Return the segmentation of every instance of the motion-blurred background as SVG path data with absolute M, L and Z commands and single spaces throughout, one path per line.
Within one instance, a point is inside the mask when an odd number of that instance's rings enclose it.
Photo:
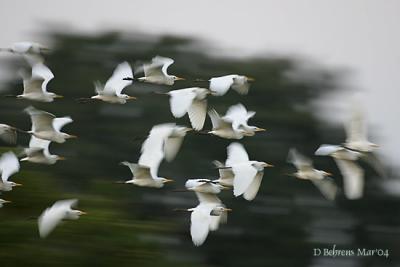
M 40 0 L 4 2 L 0 11 L 1 30 L 0 47 L 6 47 L 17 41 L 33 40 L 44 44 L 53 49 L 46 56 L 46 63 L 56 76 L 47 87 L 66 98 L 50 103 L 40 104 L 9 98 L 0 98 L 0 121 L 27 130 L 30 126 L 29 116 L 21 111 L 30 104 L 59 116 L 70 115 L 75 121 L 66 127 L 66 132 L 80 136 L 63 144 L 51 144 L 50 150 L 69 159 L 50 166 L 23 163 L 21 172 L 13 179 L 25 185 L 1 196 L 14 202 L 0 209 L 0 266 L 340 266 L 400 266 L 400 230 L 398 166 L 397 157 L 400 142 L 397 137 L 399 108 L 397 104 L 400 62 L 398 25 L 400 8 L 399 1 L 203 1 L 199 2 L 167 1 L 75 1 L 61 2 Z M 210 99 L 209 106 L 223 114 L 230 105 L 242 103 L 249 109 L 257 112 L 252 124 L 267 128 L 267 132 L 242 140 L 251 158 L 268 162 L 277 166 L 266 171 L 260 192 L 254 201 L 248 202 L 225 191 L 220 197 L 233 211 L 226 224 L 219 231 L 211 233 L 203 246 L 197 248 L 192 245 L 189 233 L 190 215 L 173 212 L 174 208 L 194 207 L 198 203 L 194 194 L 171 192 L 175 188 L 181 188 L 187 178 L 214 178 L 219 174 L 211 165 L 212 160 L 225 160 L 228 141 L 211 136 L 188 134 L 175 162 L 161 164 L 160 175 L 175 179 L 176 183 L 157 190 L 113 183 L 130 177 L 129 169 L 117 164 L 124 160 L 136 162 L 140 152 L 141 140 L 155 124 L 174 121 L 166 97 L 150 92 L 191 87 L 195 78 L 205 79 L 233 73 L 242 74 L 256 78 L 247 97 L 230 92 L 225 96 Z M 349 100 L 355 95 L 363 101 L 369 120 L 370 140 L 381 145 L 378 153 L 391 177 L 385 181 L 365 164 L 367 174 L 365 198 L 355 201 L 348 201 L 340 194 L 335 202 L 326 201 L 312 184 L 284 175 L 295 170 L 286 161 L 288 149 L 293 146 L 310 157 L 321 143 L 340 144 L 345 140 L 343 125 Z M 117 64 L 126 60 L 134 66 L 138 60 L 150 60 L 155 54 L 176 59 L 169 72 L 188 79 L 169 87 L 135 83 L 126 90 L 128 94 L 137 96 L 138 100 L 122 105 L 99 103 L 79 104 L 76 99 L 94 94 L 93 80 L 105 82 Z M 35 217 L 56 200 L 66 198 L 80 198 L 79 208 L 90 213 L 77 221 L 69 222 L 58 228 L 45 240 L 39 239 Z M 22 82 L 17 75 L 18 69 L 28 67 L 17 55 L 0 54 L 0 94 L 14 94 L 22 90 Z M 313 248 L 332 248 L 334 243 L 341 249 L 374 248 L 389 249 L 390 257 L 313 257 Z M 332 159 L 313 157 L 317 168 L 335 173 L 335 182 L 342 184 L 342 178 Z M 28 136 L 18 141 L 23 146 L 28 144 Z M 182 118 L 179 123 L 188 126 L 188 118 Z M 210 129 L 211 123 L 207 120 L 205 128 Z M 12 148 L 2 147 L 2 152 Z

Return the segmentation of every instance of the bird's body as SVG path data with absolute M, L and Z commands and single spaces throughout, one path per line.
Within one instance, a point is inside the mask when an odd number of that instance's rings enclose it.
M 62 96 L 47 91 L 47 85 L 54 77 L 54 75 L 48 67 L 42 63 L 38 63 L 32 66 L 32 72 L 31 76 L 29 76 L 23 72 L 20 73 L 23 79 L 23 85 L 24 89 L 22 94 L 16 96 L 18 98 L 26 99 L 30 100 L 44 102 L 52 102 L 56 98 L 61 98 Z
M 123 62 L 117 66 L 112 75 L 108 80 L 104 86 L 104 87 L 98 82 L 95 83 L 95 90 L 97 95 L 90 97 L 93 99 L 97 99 L 105 102 L 121 104 L 125 104 L 129 100 L 137 98 L 121 93 L 124 88 L 132 84 L 132 81 L 123 80 L 126 77 L 133 76 L 131 67 L 128 62 Z
M 63 160 L 64 158 L 57 155 L 54 155 L 50 154 L 49 150 L 49 146 L 51 142 L 51 141 L 38 138 L 34 136 L 32 136 L 29 144 L 29 148 L 25 149 L 25 151 L 26 157 L 21 159 L 21 161 L 28 161 L 34 163 L 50 165 L 54 164 L 59 160 Z
M 63 200 L 55 202 L 51 207 L 46 209 L 41 215 L 38 220 L 39 229 L 39 233 L 42 238 L 44 238 L 48 236 L 62 220 L 68 219 L 69 220 L 77 220 L 82 215 L 87 213 L 77 210 L 71 208 L 77 204 L 78 200 L 74 199 L 69 200 Z
M 227 168 L 224 164 L 218 161 L 213 161 L 214 165 L 219 169 L 219 178 L 213 181 L 216 182 L 223 186 L 228 187 L 233 187 L 234 175 L 231 168 Z
M 338 190 L 336 184 L 332 180 L 327 177 L 332 175 L 331 174 L 322 170 L 318 170 L 313 167 L 312 161 L 301 154 L 295 149 L 291 149 L 289 152 L 288 161 L 293 164 L 297 168 L 297 172 L 293 174 L 296 178 L 306 180 L 310 180 L 321 192 L 326 198 L 330 200 L 334 200 L 336 196 L 337 190 Z
M 18 129 L 12 126 L 5 124 L 0 124 L 0 139 L 9 144 L 16 144 L 17 140 L 17 133 Z
M 335 161 L 340 170 L 343 177 L 344 191 L 345 194 L 348 199 L 358 199 L 363 196 L 364 186 L 364 170 L 358 165 L 357 160 L 362 157 L 362 153 L 344 148 L 345 147 L 334 145 L 321 145 L 314 154 L 318 155 L 327 156 L 331 156 Z
M 215 77 L 210 79 L 210 89 L 215 95 L 220 96 L 221 96 L 227 93 L 227 92 L 230 88 L 238 92 L 238 93 L 243 95 L 248 93 L 250 85 L 249 85 L 248 81 L 250 81 L 254 79 L 241 75 L 234 74 L 232 75 L 228 75 L 219 77 Z
M 38 110 L 31 106 L 24 110 L 30 115 L 32 123 L 32 129 L 28 132 L 37 138 L 51 141 L 59 143 L 64 143 L 68 139 L 77 137 L 72 135 L 64 133 L 60 131 L 63 126 L 74 121 L 69 117 L 56 118 L 53 114 L 44 111 Z
M 231 168 L 234 175 L 233 190 L 235 197 L 242 195 L 247 200 L 253 200 L 257 194 L 263 177 L 264 171 L 264 167 L 271 167 L 273 166 L 265 162 L 254 161 L 250 161 L 248 155 L 246 151 L 242 145 L 238 143 L 233 143 L 228 146 L 227 151 L 228 157 L 226 161 L 225 165 Z
M 138 78 L 139 81 L 156 84 L 167 85 L 173 85 L 175 81 L 184 79 L 173 75 L 169 75 L 167 71 L 168 67 L 174 63 L 174 60 L 166 57 L 157 56 L 153 58 L 152 57 L 152 61 L 143 65 L 139 70 L 144 72 L 144 76 Z
M 124 182 L 124 183 L 129 184 L 133 184 L 138 186 L 145 187 L 159 188 L 163 187 L 165 183 L 174 181 L 172 180 L 161 177 L 156 176 L 154 177 L 151 173 L 150 167 L 141 165 L 140 164 L 130 163 L 125 161 L 120 164 L 127 166 L 131 171 L 133 175 L 132 179 Z
M 0 170 L 1 176 L 0 187 L 0 191 L 11 191 L 13 187 L 22 185 L 9 181 L 10 176 L 11 176 L 19 171 L 20 167 L 20 165 L 18 159 L 13 152 L 5 152 L 0 158 Z
M 230 107 L 227 112 L 225 116 L 222 117 L 213 109 L 208 112 L 210 118 L 212 122 L 212 130 L 207 133 L 218 136 L 222 138 L 229 139 L 241 139 L 246 136 L 254 136 L 256 132 L 265 131 L 265 129 L 254 126 L 249 126 L 247 122 L 249 119 L 255 115 L 255 112 L 247 111 L 245 107 L 241 104 L 237 104 Z
M 157 177 L 158 169 L 161 162 L 164 158 L 170 163 L 176 156 L 182 144 L 187 132 L 191 130 L 191 129 L 183 126 L 179 126 L 173 123 L 166 123 L 153 126 L 151 130 L 149 135 L 142 145 L 141 152 L 142 152 L 138 163 L 144 166 L 149 166 L 153 177 Z
M 171 112 L 175 118 L 182 118 L 187 112 L 189 117 L 192 127 L 197 130 L 201 130 L 203 128 L 207 112 L 207 96 L 210 92 L 208 89 L 196 87 L 191 87 L 193 88 L 188 88 L 176 90 L 171 91 L 167 93 L 170 97 L 170 104 Z
M 208 179 L 188 179 L 185 185 L 188 190 L 194 191 L 199 201 L 199 205 L 194 208 L 188 209 L 186 210 L 191 212 L 191 227 L 190 229 L 192 240 L 195 246 L 199 246 L 203 244 L 208 235 L 209 231 L 216 231 L 221 223 L 227 223 L 227 212 L 232 210 L 226 208 L 220 199 L 216 196 L 224 187 Z

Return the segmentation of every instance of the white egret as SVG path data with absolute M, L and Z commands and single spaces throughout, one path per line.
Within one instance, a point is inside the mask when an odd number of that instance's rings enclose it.
M 137 80 L 150 83 L 159 84 L 169 85 L 173 85 L 175 81 L 180 80 L 184 80 L 184 78 L 178 77 L 173 75 L 169 75 L 167 72 L 168 67 L 174 63 L 174 60 L 166 57 L 157 56 L 152 59 L 151 63 L 144 64 L 141 68 L 134 72 L 136 73 L 143 71 L 145 76 L 137 78 Z M 133 75 L 129 75 L 131 76 L 126 76 L 124 80 L 134 80 Z
M 355 150 L 362 152 L 371 152 L 379 146 L 367 140 L 367 128 L 364 115 L 361 109 L 358 105 L 353 105 L 352 110 L 351 118 L 347 124 L 345 128 L 347 136 L 347 138 L 344 144 L 345 147 L 350 149 Z
M 322 145 L 316 150 L 315 154 L 323 156 L 329 156 L 333 157 L 340 170 L 343 177 L 344 192 L 345 196 L 349 199 L 358 199 L 363 196 L 364 186 L 364 170 L 355 162 L 363 155 L 359 152 L 347 149 L 341 146 L 333 145 Z
M 219 161 L 215 160 L 213 163 L 219 171 L 219 178 L 213 181 L 216 182 L 223 186 L 228 187 L 233 187 L 234 175 L 231 168 L 225 167 L 225 165 Z
M 79 200 L 75 199 L 71 199 L 69 200 L 61 200 L 56 202 L 50 207 L 45 210 L 41 215 L 38 220 L 39 232 L 41 238 L 44 238 L 48 236 L 62 220 L 68 219 L 69 220 L 77 220 L 82 215 L 87 213 L 82 211 L 72 209 L 72 207 L 76 206 Z
M 35 163 L 51 165 L 56 163 L 59 160 L 65 160 L 65 158 L 57 155 L 54 155 L 50 154 L 49 150 L 49 146 L 51 142 L 51 141 L 38 138 L 34 136 L 31 136 L 30 142 L 29 144 L 29 148 L 25 149 L 25 151 L 26 157 L 22 158 L 21 161 L 27 161 Z M 58 120 L 63 118 L 57 118 L 54 120 Z
M 74 121 L 69 117 L 65 117 L 57 118 L 52 114 L 35 108 L 31 106 L 24 110 L 30 115 L 32 123 L 32 129 L 28 132 L 38 138 L 47 140 L 59 143 L 64 143 L 68 139 L 72 138 L 76 138 L 76 136 L 61 132 L 61 128 L 65 125 Z
M 176 156 L 182 144 L 187 132 L 193 129 L 182 126 L 179 126 L 173 123 L 166 123 L 153 126 L 147 138 L 142 145 L 141 151 L 141 155 L 138 163 L 141 165 L 150 167 L 151 171 L 153 177 L 157 177 L 158 169 L 161 162 L 164 158 L 170 163 Z
M 13 152 L 5 152 L 0 158 L 0 170 L 1 176 L 0 187 L 0 191 L 11 191 L 13 187 L 17 186 L 21 186 L 22 185 L 11 181 L 9 181 L 9 177 L 18 172 L 20 168 L 20 165 L 18 159 Z
M 192 126 L 195 130 L 200 130 L 203 128 L 206 116 L 207 110 L 207 95 L 210 94 L 210 90 L 203 88 L 195 87 L 191 87 L 193 88 L 188 88 L 176 90 L 173 90 L 167 93 L 170 97 L 170 106 L 172 114 L 176 118 L 182 118 L 187 112 Z
M 293 148 L 289 150 L 288 161 L 296 167 L 297 171 L 293 175 L 294 177 L 305 180 L 309 180 L 318 188 L 325 198 L 330 200 L 334 200 L 338 189 L 336 185 L 333 180 L 328 177 L 333 175 L 332 174 L 321 170 L 318 170 L 314 168 L 311 160 L 298 152 L 296 149 Z
M 127 166 L 131 171 L 133 175 L 132 179 L 130 180 L 125 181 L 124 183 L 129 184 L 133 184 L 138 186 L 145 187 L 161 188 L 165 185 L 164 184 L 169 182 L 173 182 L 174 180 L 169 179 L 161 177 L 153 176 L 151 173 L 150 167 L 144 166 L 139 164 L 131 163 L 124 161 L 125 162 L 121 162 L 121 164 Z
M 232 168 L 232 171 L 234 175 L 233 190 L 235 197 L 242 195 L 245 199 L 250 201 L 254 199 L 258 192 L 263 176 L 265 167 L 274 167 L 266 162 L 250 161 L 247 153 L 244 147 L 239 143 L 232 143 L 227 147 L 227 152 L 228 156 L 225 165 Z
M 98 82 L 95 83 L 95 90 L 97 95 L 91 97 L 91 99 L 96 99 L 111 103 L 115 103 L 124 104 L 129 100 L 136 99 L 136 97 L 130 96 L 126 94 L 121 94 L 122 90 L 126 87 L 132 84 L 132 81 L 122 80 L 126 77 L 133 76 L 131 67 L 128 62 L 123 62 L 118 65 L 115 69 L 111 77 L 107 81 L 104 87 Z
M 246 76 L 234 74 L 232 75 L 228 75 L 219 77 L 215 77 L 210 79 L 210 90 L 218 96 L 221 96 L 227 93 L 227 91 L 231 88 L 239 93 L 243 95 L 248 93 L 250 85 L 249 86 L 249 81 L 254 81 L 254 79 Z
M 1 199 L 0 200 L 0 208 L 4 206 L 3 205 L 7 203 L 11 203 L 12 202 L 7 200 Z
M 256 132 L 266 131 L 265 129 L 254 126 L 249 126 L 247 122 L 249 119 L 253 117 L 256 113 L 252 111 L 248 111 L 243 105 L 239 103 L 230 107 L 226 113 L 226 115 L 222 117 L 213 109 L 208 112 L 210 118 L 211 118 L 213 129 L 207 133 L 218 136 L 222 138 L 231 139 L 241 139 L 245 136 L 254 136 Z
M 26 131 L 24 131 L 15 127 L 5 124 L 0 124 L 0 139 L 9 144 L 16 144 L 17 140 L 17 132 L 26 133 L 28 132 Z
M 20 74 L 23 79 L 23 85 L 24 89 L 22 94 L 15 96 L 18 98 L 31 100 L 35 101 L 46 102 L 52 102 L 56 98 L 62 98 L 63 96 L 47 91 L 47 86 L 50 81 L 54 78 L 54 75 L 48 67 L 42 63 L 36 63 L 32 68 L 32 72 L 30 76 L 21 70 Z
M 227 222 L 227 212 L 232 210 L 226 207 L 216 195 L 221 191 L 224 187 L 208 179 L 189 179 L 185 185 L 188 190 L 194 191 L 199 201 L 199 205 L 193 208 L 183 210 L 191 212 L 191 227 L 190 229 L 192 240 L 195 246 L 199 246 L 203 244 L 208 235 L 209 231 L 214 231 L 218 229 L 220 224 Z

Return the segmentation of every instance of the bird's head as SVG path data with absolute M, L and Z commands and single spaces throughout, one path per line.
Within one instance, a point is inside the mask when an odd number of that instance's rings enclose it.
M 10 203 L 12 202 L 7 200 L 1 199 L 0 200 L 0 205 L 8 203 Z
M 219 207 L 215 207 L 210 213 L 210 215 L 215 216 L 219 216 L 223 214 L 224 212 L 228 212 L 232 211 L 232 209 L 226 208 L 222 206 L 217 206 Z
M 185 78 L 180 77 L 172 75 L 172 77 L 174 81 L 185 80 Z
M 126 94 L 121 94 L 120 97 L 127 100 L 135 100 L 136 98 L 137 97 L 130 96 Z

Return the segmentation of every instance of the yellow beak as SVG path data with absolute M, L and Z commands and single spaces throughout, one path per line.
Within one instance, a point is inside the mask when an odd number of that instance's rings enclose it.
M 265 167 L 274 167 L 274 165 L 266 163 L 262 166 Z
M 69 135 L 69 138 L 78 138 L 78 136 L 74 135 Z
M 266 129 L 262 128 L 256 128 L 255 132 L 256 131 L 257 132 L 266 131 Z
M 166 179 L 164 183 L 173 182 L 175 181 L 171 179 Z
M 224 211 L 231 212 L 233 210 L 229 208 L 225 208 Z
M 58 160 L 66 160 L 66 158 L 61 156 L 60 157 L 59 155 Z
M 130 96 L 127 98 L 130 100 L 134 100 L 138 98 L 131 96 Z
M 12 201 L 4 200 L 3 203 L 12 203 Z
M 65 96 L 59 95 L 55 95 L 54 98 L 63 98 Z
M 22 186 L 22 184 L 16 183 L 15 182 L 14 186 Z
M 175 81 L 176 80 L 185 80 L 185 78 L 180 77 L 176 77 Z
M 250 81 L 254 81 L 256 80 L 252 77 L 250 77 L 246 76 L 247 80 Z

